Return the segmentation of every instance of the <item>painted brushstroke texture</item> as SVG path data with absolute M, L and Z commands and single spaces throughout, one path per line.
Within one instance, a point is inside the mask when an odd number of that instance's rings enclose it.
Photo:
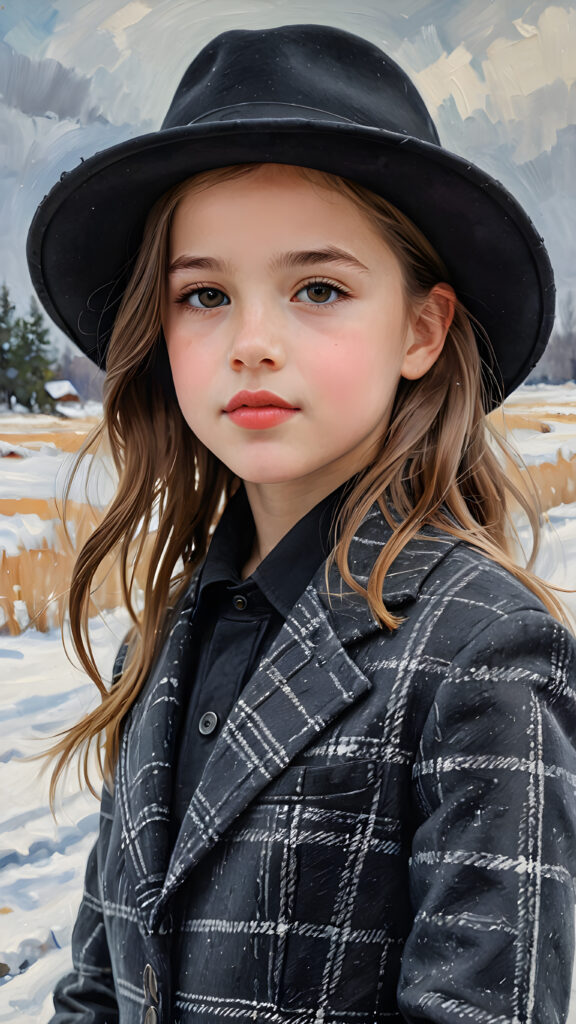
M 201 47 L 219 31 L 313 21 L 359 32 L 383 47 L 414 77 L 433 113 L 444 145 L 487 169 L 521 200 L 547 241 L 561 292 L 576 288 L 576 8 L 574 4 L 506 0 L 316 0 L 206 0 L 6 0 L 0 7 L 0 280 L 6 280 L 19 307 L 24 309 L 31 289 L 24 254 L 27 228 L 37 204 L 61 174 L 94 152 L 159 127 L 182 72 Z M 37 748 L 37 737 L 78 717 L 93 697 L 88 682 L 81 683 L 64 658 L 56 632 L 46 637 L 30 632 L 23 638 L 7 639 L 1 654 L 8 681 L 7 698 L 17 710 L 5 723 L 0 765 L 11 800 L 4 809 L 2 846 L 7 858 L 4 901 L 11 904 L 11 914 L 0 917 L 0 947 L 7 956 L 19 957 L 23 943 L 30 943 L 32 967 L 1 988 L 0 1021 L 44 1022 L 50 1015 L 50 992 L 57 977 L 69 967 L 70 933 L 80 893 L 86 855 L 94 837 L 96 804 L 80 794 L 69 798 L 61 825 L 52 823 L 34 766 L 23 767 L 16 757 Z M 559 504 L 549 510 L 550 527 L 538 570 L 569 586 L 576 553 L 576 518 L 573 504 Z M 573 455 L 573 435 L 558 432 L 516 437 L 528 462 L 552 462 L 561 442 L 564 459 Z M 109 662 L 126 623 L 111 616 L 94 640 Z M 21 541 L 41 527 L 31 517 L 11 523 Z M 45 466 L 26 486 L 33 495 L 50 467 Z M 16 542 L 14 533 L 0 540 L 6 549 Z M 47 701 L 42 710 L 25 702 L 36 698 Z M 568 1022 L 576 1024 L 576 992 Z

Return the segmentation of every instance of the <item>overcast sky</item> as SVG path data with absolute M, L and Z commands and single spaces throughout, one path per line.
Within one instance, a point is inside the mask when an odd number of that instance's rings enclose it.
M 0 9 L 0 236 L 3 240 L 0 279 L 6 280 L 20 309 L 26 306 L 31 289 L 23 253 L 28 225 L 37 204 L 61 173 L 98 150 L 159 127 L 182 73 L 198 51 L 213 35 L 230 28 L 256 28 L 311 21 L 335 25 L 362 34 L 382 47 L 412 75 L 436 121 L 444 145 L 480 165 L 506 185 L 525 206 L 547 242 L 561 294 L 576 286 L 576 9 L 569 5 L 502 0 L 481 3 L 476 0 L 409 0 L 316 0 L 313 6 L 305 0 L 167 0 L 19 0 Z

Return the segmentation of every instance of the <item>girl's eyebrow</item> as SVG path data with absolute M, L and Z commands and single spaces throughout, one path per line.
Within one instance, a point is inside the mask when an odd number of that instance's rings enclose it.
M 368 268 L 350 253 L 335 246 L 329 246 L 324 249 L 320 249 L 297 251 L 290 251 L 273 256 L 269 262 L 270 269 L 274 271 L 323 263 L 330 263 L 348 267 L 361 271 L 368 271 Z M 233 265 L 228 261 L 206 256 L 198 256 L 182 254 L 170 263 L 167 273 L 172 274 L 186 270 L 208 270 L 226 273 L 232 273 Z
M 320 263 L 333 263 L 364 271 L 369 269 L 352 254 L 335 246 L 328 246 L 324 249 L 296 251 L 290 251 L 274 256 L 269 263 L 272 270 L 280 270 Z

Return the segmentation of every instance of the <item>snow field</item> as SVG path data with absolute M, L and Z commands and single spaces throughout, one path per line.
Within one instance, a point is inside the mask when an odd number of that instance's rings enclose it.
M 57 821 L 53 818 L 48 805 L 48 773 L 39 776 L 40 763 L 20 760 L 47 748 L 50 737 L 79 719 L 95 702 L 95 688 L 66 657 L 58 629 L 45 634 L 30 630 L 18 636 L 0 638 L 0 674 L 2 678 L 2 712 L 0 718 L 0 948 L 0 960 L 11 972 L 0 979 L 0 1023 L 42 1024 L 53 1012 L 51 994 L 56 979 L 70 968 L 70 938 L 81 894 L 87 856 L 97 834 L 99 802 L 86 791 L 79 791 L 75 773 L 71 772 L 56 809 Z M 110 676 L 114 656 L 129 623 L 122 612 L 111 612 L 92 622 L 93 641 L 104 675 Z

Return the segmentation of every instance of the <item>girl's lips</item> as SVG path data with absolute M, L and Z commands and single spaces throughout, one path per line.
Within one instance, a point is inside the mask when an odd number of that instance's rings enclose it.
M 229 402 L 224 411 L 230 413 L 241 407 L 278 407 L 286 409 L 293 409 L 294 407 L 287 401 L 281 397 L 267 390 L 260 390 L 256 391 L 242 390 L 232 397 Z
M 271 428 L 284 422 L 298 412 L 296 408 L 273 405 L 251 406 L 242 405 L 230 411 L 227 415 L 237 425 L 252 430 L 259 430 Z

